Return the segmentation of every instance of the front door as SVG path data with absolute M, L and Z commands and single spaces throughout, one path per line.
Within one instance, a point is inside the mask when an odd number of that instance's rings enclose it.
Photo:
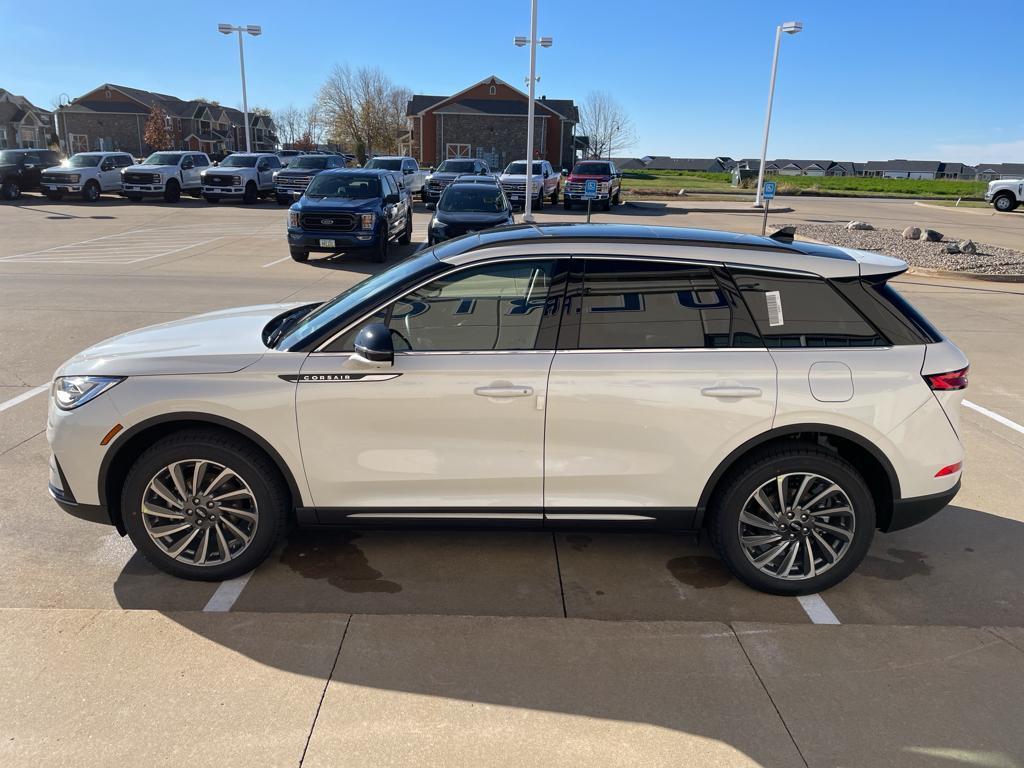
M 564 290 L 563 267 L 567 259 L 533 259 L 456 268 L 392 303 L 305 360 L 297 389 L 297 417 L 304 465 L 313 498 L 322 518 L 343 522 L 431 519 L 504 519 L 538 521 L 542 519 L 545 396 L 558 315 L 553 305 Z M 350 354 L 359 325 L 384 321 L 391 330 L 396 350 L 394 366 L 374 367 Z
M 545 459 L 545 510 L 549 521 L 616 521 L 689 527 L 707 479 L 730 451 L 751 437 L 771 429 L 776 399 L 776 370 L 732 284 L 721 282 L 708 266 L 614 258 L 575 259 L 561 336 L 549 379 Z
M 106 191 L 114 190 L 120 188 L 120 176 L 121 168 L 116 166 L 115 156 L 106 156 L 102 158 L 98 175 L 101 188 L 101 190 Z

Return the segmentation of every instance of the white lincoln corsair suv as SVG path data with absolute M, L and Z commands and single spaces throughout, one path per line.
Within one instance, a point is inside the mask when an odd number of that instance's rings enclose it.
M 362 282 L 324 304 L 259 306 L 209 313 L 128 333 L 93 346 L 66 362 L 54 376 L 47 434 L 53 452 L 49 491 L 68 512 L 116 526 L 159 568 L 181 577 L 210 580 L 232 578 L 260 564 L 292 521 L 301 525 L 494 524 L 549 527 L 705 528 L 734 575 L 753 588 L 779 594 L 813 593 L 836 584 L 857 567 L 877 530 L 892 531 L 920 522 L 944 507 L 958 491 L 963 460 L 958 413 L 968 374 L 966 357 L 887 283 L 907 265 L 878 254 L 710 231 L 618 225 L 552 225 L 505 227 L 445 242 Z

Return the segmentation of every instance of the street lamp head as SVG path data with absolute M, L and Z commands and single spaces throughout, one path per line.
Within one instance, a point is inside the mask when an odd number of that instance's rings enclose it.
M 252 36 L 260 36 L 262 32 L 261 26 L 257 25 L 247 25 L 245 29 L 248 34 Z
M 781 30 L 787 34 L 794 35 L 802 31 L 803 27 L 803 23 L 798 21 L 791 21 L 785 22 L 781 25 Z
M 550 48 L 553 43 L 553 37 L 541 37 L 539 41 L 540 45 L 545 48 Z
M 233 33 L 234 29 L 231 24 L 221 23 L 218 26 L 218 31 L 223 34 L 227 35 Z
M 523 47 L 527 45 L 527 38 L 524 36 L 514 36 L 514 43 L 516 47 Z

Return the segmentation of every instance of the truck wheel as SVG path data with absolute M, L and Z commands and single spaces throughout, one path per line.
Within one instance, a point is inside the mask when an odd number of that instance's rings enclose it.
M 139 202 L 143 200 L 143 196 L 138 194 L 127 194 L 126 196 L 128 200 L 134 202 Z
M 181 189 L 179 183 L 175 180 L 172 179 L 166 183 L 163 198 L 166 203 L 176 203 L 180 201 L 181 195 Z
M 242 199 L 243 204 L 248 205 L 254 204 L 257 200 L 258 196 L 258 191 L 255 183 L 250 181 L 246 184 Z
M 98 184 L 95 180 L 90 180 L 84 185 L 82 192 L 82 199 L 86 202 L 96 202 L 100 197 L 101 190 Z
M 550 201 L 552 205 L 557 205 L 559 201 L 559 190 L 558 186 L 556 186 L 551 196 Z
M 543 188 L 541 188 L 541 192 L 538 196 L 535 202 L 534 210 L 539 211 L 543 209 L 543 200 L 544 202 Z
M 812 444 L 798 443 L 792 447 L 768 449 L 755 454 L 731 470 L 717 489 L 711 505 L 709 524 L 712 543 L 732 573 L 753 589 L 780 595 L 802 595 L 816 593 L 840 583 L 857 567 L 868 551 L 875 529 L 875 505 L 869 488 L 857 469 L 841 458 Z
M 568 211 L 572 209 L 572 201 L 568 198 L 563 197 L 563 208 Z
M 611 196 L 605 199 L 602 203 L 602 210 L 607 211 L 611 210 Z
M 420 199 L 423 204 L 428 204 L 428 198 L 425 186 L 420 191 Z
M 621 205 L 621 189 L 618 189 L 615 194 L 612 203 L 615 207 Z
M 293 247 L 290 247 L 290 255 L 293 260 L 297 262 L 306 262 L 309 258 L 309 251 L 305 249 Z
M 1013 195 L 1009 193 L 1001 193 L 994 198 L 993 203 L 995 209 L 1002 212 L 1009 212 L 1014 210 L 1018 204 Z
M 411 206 L 406 218 L 406 224 L 403 233 L 399 238 L 398 242 L 403 245 L 407 245 L 411 242 L 413 230 Z
M 63 193 L 56 191 L 48 191 L 44 193 L 47 198 L 52 201 L 60 201 L 63 197 Z
M 218 430 L 194 429 L 169 434 L 142 452 L 129 471 L 121 495 L 125 529 L 138 550 L 156 567 L 177 577 L 207 581 L 218 581 L 238 577 L 262 563 L 285 532 L 290 504 L 288 489 L 279 471 L 266 455 L 249 442 Z
M 18 199 L 21 195 L 20 183 L 15 179 L 8 179 L 3 182 L 2 186 L 0 186 L 0 196 L 7 200 L 13 200 Z
M 371 250 L 371 260 L 376 263 L 384 263 L 387 258 L 389 246 L 389 241 L 386 224 L 380 233 L 378 243 Z

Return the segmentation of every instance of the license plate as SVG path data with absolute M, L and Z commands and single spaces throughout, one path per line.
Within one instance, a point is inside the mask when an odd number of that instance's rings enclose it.
M 57 185 L 48 185 L 50 190 L 55 191 L 59 189 L 59 186 Z
M 319 239 L 319 246 L 323 248 L 331 248 L 335 247 L 336 240 L 332 239 Z
M 510 195 L 510 199 L 513 200 L 518 200 L 522 197 L 520 195 L 514 194 L 512 195 Z

